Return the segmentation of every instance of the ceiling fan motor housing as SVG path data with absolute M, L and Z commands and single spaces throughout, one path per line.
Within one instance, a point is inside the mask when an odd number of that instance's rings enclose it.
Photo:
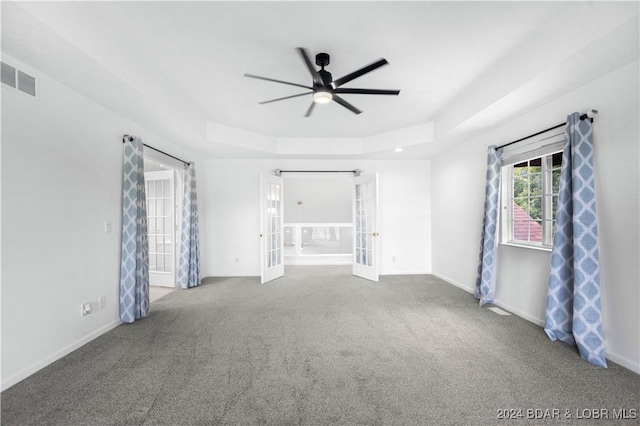
M 333 80 L 331 73 L 330 73 L 323 68 L 328 65 L 329 65 L 330 61 L 330 55 L 326 53 L 317 53 L 316 56 L 316 64 L 322 68 L 317 72 L 321 77 L 323 82 L 323 86 L 316 87 L 316 89 L 331 89 L 331 84 Z
M 317 54 L 316 55 L 316 64 L 319 66 L 324 67 L 330 64 L 330 55 L 326 53 L 319 53 Z

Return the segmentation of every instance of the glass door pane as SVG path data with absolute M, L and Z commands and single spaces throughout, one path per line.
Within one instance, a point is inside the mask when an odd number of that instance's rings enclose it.
M 261 206 L 262 250 L 261 275 L 261 282 L 266 282 L 284 275 L 283 252 L 284 247 L 283 232 L 283 182 L 281 177 L 263 175 L 261 178 Z
M 359 276 L 376 281 L 378 280 L 378 268 L 376 260 L 377 250 L 377 174 L 361 176 L 354 178 L 354 206 L 353 210 L 354 214 L 353 228 L 354 238 L 353 274 Z

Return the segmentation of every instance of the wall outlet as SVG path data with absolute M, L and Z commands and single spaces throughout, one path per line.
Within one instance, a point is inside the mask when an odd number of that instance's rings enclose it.
M 102 309 L 106 307 L 106 297 L 104 296 L 102 296 L 98 298 L 98 301 L 99 309 Z
M 81 305 L 81 317 L 91 314 L 92 310 L 91 303 L 85 303 Z
M 235 260 L 236 263 L 239 263 L 239 257 L 236 257 Z
M 105 221 L 104 224 L 105 233 L 111 233 L 112 231 L 112 226 L 111 221 Z
M 392 258 L 392 262 L 396 262 L 396 258 L 394 255 Z

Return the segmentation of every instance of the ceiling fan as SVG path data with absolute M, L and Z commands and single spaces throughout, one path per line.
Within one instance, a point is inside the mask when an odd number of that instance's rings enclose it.
M 243 76 L 300 87 L 311 90 L 312 91 L 260 102 L 260 105 L 307 95 L 313 93 L 313 100 L 304 117 L 309 117 L 314 109 L 316 103 L 324 104 L 334 101 L 356 114 L 360 114 L 362 111 L 355 107 L 338 95 L 346 94 L 398 95 L 400 90 L 365 89 L 357 88 L 341 88 L 340 86 L 380 67 L 388 63 L 384 58 L 335 80 L 333 80 L 331 73 L 324 69 L 330 62 L 330 56 L 326 53 L 318 53 L 315 58 L 317 65 L 321 67 L 321 70 L 316 70 L 311 61 L 307 51 L 303 48 L 297 48 L 298 51 L 305 63 L 312 77 L 313 82 L 311 86 L 263 77 L 250 74 L 245 74 Z

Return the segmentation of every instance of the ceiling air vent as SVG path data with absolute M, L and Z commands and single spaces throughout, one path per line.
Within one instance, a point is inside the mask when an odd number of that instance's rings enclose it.
M 34 97 L 36 96 L 36 78 L 3 62 L 1 64 L 1 82 L 6 85 Z

